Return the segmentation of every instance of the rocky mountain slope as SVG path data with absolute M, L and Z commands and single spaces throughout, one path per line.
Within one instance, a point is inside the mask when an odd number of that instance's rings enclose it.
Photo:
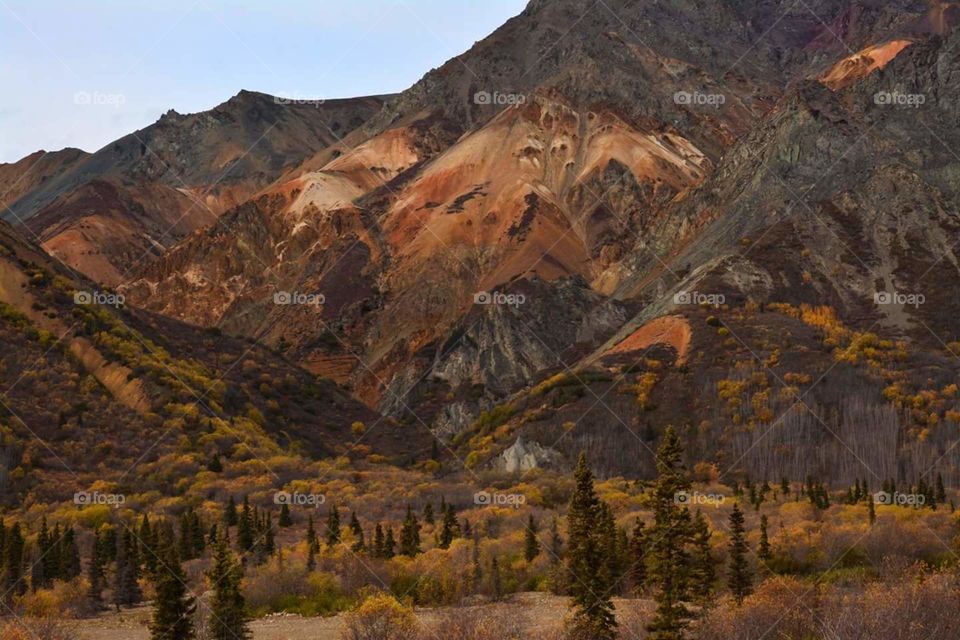
M 116 285 L 140 262 L 172 245 L 192 231 L 212 223 L 225 210 L 245 201 L 292 167 L 359 125 L 382 106 L 382 98 L 376 97 L 321 102 L 291 101 L 245 91 L 210 111 L 185 115 L 170 111 L 155 124 L 127 136 L 94 153 L 57 166 L 55 171 L 47 167 L 59 155 L 47 154 L 37 166 L 25 159 L 19 163 L 27 175 L 22 182 L 34 188 L 21 190 L 16 199 L 9 194 L 4 219 L 26 225 L 43 247 L 76 269 L 105 284 Z
M 120 297 L 67 270 L 3 223 L 0 232 L 0 341 L 4 346 L 0 366 L 0 430 L 4 434 L 0 455 L 0 497 L 4 502 L 61 501 L 92 486 L 145 493 L 175 494 L 180 480 L 230 464 L 247 464 L 252 478 L 266 459 L 303 454 L 313 459 L 345 454 L 361 456 L 374 452 L 385 460 L 405 464 L 428 453 L 431 440 L 381 427 L 364 438 L 364 452 L 347 444 L 360 438 L 351 424 L 377 425 L 381 419 L 330 381 L 316 379 L 264 347 L 126 307 Z
M 258 340 L 315 374 L 342 383 L 361 401 L 406 425 L 408 433 L 447 440 L 469 465 L 564 464 L 579 449 L 593 450 L 602 473 L 652 473 L 651 446 L 665 423 L 684 425 L 695 458 L 735 470 L 754 469 L 769 477 L 815 474 L 850 481 L 876 469 L 906 478 L 937 468 L 960 481 L 960 466 L 948 436 L 958 418 L 955 396 L 958 303 L 950 293 L 957 276 L 958 182 L 956 7 L 948 2 L 815 1 L 610 2 L 590 7 L 567 0 L 536 0 L 492 35 L 357 120 L 284 156 L 282 165 L 216 200 L 223 214 L 123 280 L 120 290 L 135 305 L 176 320 Z M 869 439 L 882 432 L 884 447 Z

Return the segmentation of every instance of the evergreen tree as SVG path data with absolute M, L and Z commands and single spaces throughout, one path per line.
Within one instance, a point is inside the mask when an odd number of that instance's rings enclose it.
M 439 544 L 440 549 L 448 549 L 456 535 L 456 531 L 459 527 L 452 505 L 444 505 L 443 510 L 443 517 L 440 535 Z
M 137 553 L 129 530 L 124 530 L 122 534 L 117 537 L 116 566 L 114 580 L 113 599 L 118 612 L 121 606 L 132 606 L 141 602 L 143 596 L 138 581 Z
M 99 542 L 100 534 L 99 526 L 94 532 L 94 540 L 91 546 L 91 555 L 88 570 L 88 577 L 89 587 L 87 596 L 94 610 L 99 610 L 103 605 L 102 592 L 104 585 L 104 561 L 101 555 L 101 546 Z
M 758 558 L 765 566 L 772 558 L 772 551 L 769 543 L 768 534 L 768 520 L 766 515 L 762 515 L 760 519 L 760 536 L 757 553 Z
M 728 585 L 737 603 L 741 604 L 746 596 L 752 591 L 752 579 L 746 555 L 748 550 L 745 533 L 744 516 L 737 503 L 734 503 L 733 509 L 730 515 L 730 546 L 729 553 L 730 563 L 728 577 Z
M 278 520 L 278 526 L 282 528 L 286 528 L 292 526 L 292 519 L 288 504 L 284 503 L 281 506 L 280 512 Z
M 498 601 L 502 599 L 503 595 L 502 579 L 498 559 L 495 555 L 491 562 L 491 584 L 494 600 Z
M 870 525 L 873 525 L 876 521 L 876 514 L 874 500 L 872 495 L 868 495 L 868 517 Z
M 196 557 L 193 547 L 193 540 L 192 527 L 193 523 L 189 508 L 181 514 L 179 520 L 179 555 L 182 559 L 189 560 Z
M 341 529 L 339 512 L 337 507 L 333 506 L 328 513 L 326 528 L 326 544 L 329 546 L 334 546 L 340 542 L 341 536 Z
M 525 536 L 524 555 L 527 562 L 531 562 L 540 554 L 540 545 L 537 537 L 538 529 L 537 523 L 534 519 L 532 514 L 530 514 L 525 532 Z
M 152 640 L 191 640 L 195 637 L 192 620 L 192 615 L 195 608 L 194 599 L 188 595 L 184 575 L 176 547 L 171 540 L 166 540 L 164 552 L 159 561 L 159 569 L 154 579 L 156 593 L 152 618 L 149 627 Z
M 192 547 L 194 554 L 198 557 L 203 554 L 206 544 L 204 533 L 205 529 L 204 524 L 195 510 L 191 508 L 191 525 Z
M 352 552 L 359 553 L 365 551 L 365 539 L 364 532 L 355 512 L 351 512 L 350 528 L 354 537 L 354 543 L 352 546 Z
M 480 542 L 479 532 L 474 528 L 472 539 L 472 565 L 473 569 L 472 574 L 473 587 L 476 591 L 481 583 L 483 575 L 481 563 Z
M 31 563 L 31 586 L 32 590 L 49 587 L 54 578 L 54 574 L 58 567 L 59 559 L 58 554 L 52 553 L 52 542 L 45 515 L 41 522 L 41 526 L 37 538 L 37 559 Z
M 622 585 L 623 576 L 626 570 L 626 564 L 625 557 L 626 545 L 621 545 L 620 532 L 617 527 L 612 511 L 607 503 L 601 501 L 597 533 L 599 537 L 600 549 L 604 564 L 604 578 L 609 581 L 611 593 L 618 593 Z
M 260 546 L 261 556 L 266 557 L 272 556 L 276 551 L 274 531 L 271 512 L 267 512 L 266 517 L 262 526 L 262 534 L 259 538 L 261 542 Z
M 308 525 L 306 535 L 306 540 L 308 547 L 316 553 L 319 549 L 319 542 L 316 533 L 312 513 L 308 517 Z
M 674 429 L 671 425 L 666 431 L 657 455 L 658 478 L 652 494 L 654 521 L 646 536 L 648 565 L 648 582 L 654 586 L 657 605 L 654 617 L 647 628 L 651 633 L 651 640 L 675 640 L 683 637 L 683 632 L 691 615 L 684 603 L 690 600 L 690 557 L 688 548 L 692 542 L 692 524 L 690 512 L 678 497 L 689 491 L 690 483 L 682 462 L 682 446 Z
M 210 614 L 208 625 L 209 640 L 246 640 L 251 637 L 248 625 L 248 620 L 245 610 L 245 601 L 241 591 L 241 582 L 243 575 L 242 565 L 231 552 L 225 539 L 219 539 L 215 545 L 212 566 L 207 576 L 210 582 L 213 593 L 210 603 Z
M 616 637 L 616 621 L 609 593 L 614 585 L 603 555 L 603 540 L 600 530 L 603 506 L 595 491 L 593 477 L 585 454 L 581 453 L 575 472 L 575 489 L 568 512 L 569 541 L 568 556 L 568 569 L 573 578 L 569 583 L 575 609 L 573 623 L 576 631 L 597 640 L 612 639 Z
M 428 502 L 424 507 L 423 512 L 424 523 L 431 525 L 435 524 L 435 518 L 432 503 Z
M 151 525 L 149 518 L 147 514 L 143 514 L 140 525 L 139 534 L 138 536 L 143 549 L 140 555 L 148 575 L 152 576 L 156 572 L 157 564 L 157 543 L 155 530 Z
M 410 557 L 413 557 L 420 553 L 420 539 L 419 524 L 416 517 L 413 512 L 412 508 L 408 505 L 400 536 L 400 554 Z
M 43 587 L 45 581 L 44 576 L 44 568 L 43 557 L 39 543 L 32 547 L 30 558 L 30 588 L 33 592 Z
M 690 570 L 692 595 L 702 602 L 706 600 L 712 592 L 716 578 L 716 571 L 710 545 L 711 533 L 706 519 L 698 509 L 693 521 L 693 546 L 692 561 Z
M 229 498 L 227 506 L 224 512 L 224 523 L 227 527 L 236 526 L 238 523 L 238 515 L 235 501 L 232 495 Z
M 23 566 L 25 543 L 20 524 L 16 522 L 5 535 L 3 554 L 3 589 L 4 599 L 8 599 L 13 595 L 21 595 L 27 591 L 23 573 Z
M 562 561 L 564 553 L 564 542 L 559 532 L 558 518 L 554 517 L 551 523 L 549 546 L 550 546 L 551 563 L 558 563 Z
M 646 583 L 646 559 L 644 522 L 637 517 L 630 539 L 629 548 L 630 568 L 628 574 L 629 581 L 632 588 L 636 593 L 642 591 Z
M 76 542 L 74 530 L 72 526 L 64 532 L 63 537 L 59 546 L 59 563 L 58 576 L 60 580 L 69 581 L 79 576 L 81 572 L 81 568 L 79 550 Z
M 384 557 L 384 548 L 385 542 L 383 529 L 380 523 L 378 522 L 375 527 L 374 540 L 374 556 L 378 558 Z
M 384 558 L 389 559 L 393 558 L 396 553 L 396 544 L 392 527 L 388 527 L 387 530 L 384 546 Z
M 242 509 L 237 521 L 237 539 L 238 545 L 241 551 L 251 551 L 255 542 L 254 533 L 255 523 L 247 495 L 245 496 Z
M 944 484 L 942 475 L 938 472 L 935 484 L 935 499 L 938 504 L 943 504 L 947 502 L 947 498 Z

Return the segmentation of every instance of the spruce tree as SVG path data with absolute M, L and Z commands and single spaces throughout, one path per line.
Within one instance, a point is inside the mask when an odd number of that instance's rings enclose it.
M 292 526 L 292 519 L 289 507 L 285 502 L 281 506 L 280 512 L 278 520 L 278 526 L 282 528 L 286 528 Z
M 389 559 L 394 557 L 396 553 L 396 545 L 393 528 L 388 526 L 384 546 L 384 558 Z
M 91 548 L 91 555 L 87 573 L 89 585 L 87 597 L 90 602 L 91 606 L 95 611 L 100 609 L 103 605 L 102 592 L 104 585 L 104 561 L 101 555 L 101 546 L 99 542 L 100 534 L 99 526 L 94 532 L 94 539 Z
M 768 536 L 768 520 L 766 515 L 762 515 L 760 519 L 760 537 L 758 545 L 757 554 L 758 558 L 764 566 L 772 559 L 772 552 Z
M 354 538 L 354 542 L 352 546 L 352 552 L 359 553 L 365 551 L 365 538 L 363 529 L 359 520 L 357 517 L 356 512 L 351 512 L 350 528 Z
M 252 514 L 248 498 L 245 495 L 242 509 L 237 521 L 237 542 L 241 551 L 251 551 L 255 542 L 254 533 L 255 524 L 253 514 Z
M 116 566 L 114 579 L 113 600 L 118 612 L 121 606 L 132 606 L 138 604 L 142 599 L 142 594 L 138 580 L 137 554 L 129 530 L 124 530 L 123 534 L 117 537 Z
M 151 525 L 149 518 L 147 514 L 142 515 L 138 536 L 143 550 L 141 554 L 143 563 L 148 575 L 152 576 L 155 573 L 157 565 L 157 543 L 155 530 Z
M 40 543 L 32 546 L 29 563 L 30 569 L 30 590 L 34 592 L 43 587 L 45 582 L 44 575 L 44 566 Z
M 616 525 L 615 519 L 609 505 L 600 501 L 600 513 L 597 533 L 599 537 L 601 555 L 604 561 L 604 578 L 609 581 L 611 594 L 618 594 L 622 586 L 623 577 L 627 567 L 625 558 L 626 544 L 621 545 L 620 531 Z
M 23 566 L 25 543 L 20 524 L 16 522 L 5 535 L 3 554 L 3 593 L 6 600 L 15 595 L 23 595 L 26 591 L 26 584 L 23 573 Z
M 316 533 L 312 513 L 308 517 L 308 525 L 306 533 L 306 541 L 308 545 L 308 548 L 312 549 L 315 554 L 319 549 L 319 542 Z
M 192 550 L 197 557 L 203 554 L 206 545 L 204 532 L 205 530 L 204 524 L 195 510 L 191 508 L 191 522 Z
M 195 608 L 194 599 L 188 595 L 185 578 L 175 544 L 170 540 L 166 540 L 164 552 L 160 559 L 157 574 L 154 579 L 155 590 L 154 609 L 149 627 L 151 640 L 191 640 L 195 637 L 192 620 L 192 615 Z
M 272 556 L 276 551 L 274 531 L 271 512 L 267 512 L 266 517 L 262 526 L 262 535 L 259 537 L 261 556 L 266 557 Z
M 59 546 L 59 562 L 58 577 L 62 580 L 69 581 L 79 576 L 81 572 L 81 567 L 79 551 L 76 541 L 75 534 L 72 526 L 64 532 L 62 540 Z
M 643 521 L 637 518 L 631 536 L 629 544 L 629 554 L 630 562 L 628 576 L 631 588 L 638 593 L 644 589 L 647 577 L 646 570 L 646 565 L 647 561 L 646 557 L 645 526 Z
M 482 581 L 483 573 L 481 564 L 480 541 L 479 532 L 474 528 L 472 539 L 472 581 L 474 590 L 478 589 Z
M 246 640 L 251 637 L 245 607 L 245 601 L 241 591 L 241 584 L 243 569 L 241 564 L 230 550 L 226 540 L 222 538 L 216 542 L 211 568 L 207 575 L 210 582 L 213 593 L 210 603 L 210 615 L 208 623 L 208 637 L 212 640 Z
M 456 530 L 459 528 L 452 504 L 443 506 L 443 517 L 439 542 L 440 549 L 448 549 L 456 535 Z
M 228 498 L 228 503 L 224 512 L 224 523 L 227 527 L 236 526 L 238 523 L 238 515 L 235 501 L 232 495 Z
M 540 545 L 537 537 L 538 529 L 537 523 L 534 519 L 532 514 L 530 514 L 525 532 L 524 557 L 528 563 L 533 561 L 540 554 Z
M 728 585 L 733 596 L 738 604 L 742 604 L 743 600 L 752 591 L 752 580 L 747 557 L 748 548 L 745 531 L 744 516 L 737 503 L 734 504 L 730 517 L 729 569 L 728 574 Z
M 716 570 L 710 546 L 711 534 L 710 529 L 706 519 L 698 509 L 693 521 L 693 547 L 691 569 L 691 594 L 702 602 L 706 601 L 712 592 L 716 578 Z
M 378 522 L 375 527 L 374 538 L 374 547 L 373 552 L 375 557 L 380 558 L 384 557 L 384 546 L 385 542 L 383 529 L 380 523 Z
M 44 515 L 37 538 L 37 548 L 38 558 L 31 566 L 31 588 L 34 590 L 47 587 L 52 583 L 59 559 L 58 554 L 52 553 L 50 534 L 46 517 Z
M 559 531 L 559 525 L 558 520 L 555 516 L 551 523 L 549 546 L 550 547 L 551 563 L 558 563 L 562 561 L 564 554 L 564 541 Z
M 648 581 L 655 589 L 656 610 L 653 619 L 647 627 L 651 640 L 675 640 L 683 637 L 683 632 L 691 615 L 685 604 L 691 599 L 690 582 L 690 560 L 689 547 L 692 542 L 692 522 L 689 510 L 679 498 L 689 490 L 690 484 L 682 460 L 682 446 L 674 429 L 671 425 L 665 432 L 656 460 L 658 478 L 652 496 L 654 521 L 647 534 Z
M 616 622 L 613 605 L 609 594 L 614 585 L 603 554 L 603 540 L 600 529 L 603 506 L 595 491 L 593 477 L 585 454 L 581 453 L 575 472 L 575 489 L 568 512 L 568 568 L 571 575 L 570 589 L 575 609 L 573 623 L 576 633 L 582 633 L 595 640 L 612 639 L 616 637 Z
M 424 507 L 423 512 L 423 518 L 425 523 L 431 525 L 435 524 L 435 518 L 432 503 L 428 502 Z
M 339 543 L 341 538 L 341 529 L 339 512 L 337 507 L 333 506 L 328 513 L 326 525 L 326 544 L 332 547 Z
M 412 509 L 408 504 L 406 515 L 402 527 L 400 537 L 400 554 L 410 557 L 413 557 L 420 553 L 420 539 L 419 524 Z
M 491 589 L 493 593 L 494 600 L 498 601 L 502 599 L 503 595 L 502 579 L 498 559 L 495 555 L 491 561 Z

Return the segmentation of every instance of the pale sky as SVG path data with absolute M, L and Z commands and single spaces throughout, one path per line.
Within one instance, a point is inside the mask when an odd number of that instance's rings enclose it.
M 38 149 L 55 150 L 70 146 L 93 152 L 125 134 L 153 123 L 168 108 L 187 113 L 209 109 L 243 89 L 298 98 L 333 98 L 396 92 L 407 88 L 428 71 L 460 53 L 523 10 L 527 0 L 0 0 L 0 162 L 12 162 Z

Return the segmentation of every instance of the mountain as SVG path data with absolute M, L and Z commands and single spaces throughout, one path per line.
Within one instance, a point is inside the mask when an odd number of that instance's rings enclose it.
M 430 440 L 400 433 L 391 428 L 372 429 L 361 447 L 351 424 L 379 425 L 383 420 L 330 381 L 316 379 L 277 354 L 247 341 L 196 328 L 125 306 L 121 296 L 71 272 L 5 224 L 0 224 L 0 342 L 4 345 L 0 381 L 4 391 L 0 412 L 3 443 L 0 453 L 0 495 L 9 503 L 64 501 L 90 487 L 119 487 L 133 493 L 175 495 L 181 482 L 207 472 L 214 459 L 247 467 L 248 480 L 277 473 L 261 462 L 269 458 L 275 466 L 285 459 L 289 474 L 304 473 L 309 461 L 339 455 L 362 457 L 374 453 L 400 465 L 429 450 Z
M 223 211 L 246 200 L 292 167 L 356 127 L 381 107 L 383 98 L 375 97 L 317 102 L 287 100 L 245 90 L 211 111 L 182 115 L 170 110 L 153 125 L 123 137 L 93 154 L 62 163 L 41 182 L 8 201 L 4 219 L 24 224 L 48 251 L 95 280 L 111 286 L 119 284 L 132 269 L 149 256 L 159 253 L 196 229 L 212 224 Z M 16 164 L 27 166 L 30 157 Z
M 89 155 L 78 149 L 67 148 L 56 152 L 37 151 L 16 162 L 0 164 L 0 203 L 3 207 L 4 214 L 8 213 L 7 209 L 23 196 L 36 190 L 47 181 L 63 172 Z
M 823 477 L 850 483 L 868 467 L 911 478 L 933 465 L 960 481 L 960 465 L 949 436 L 960 415 L 955 386 L 959 304 L 949 292 L 957 274 L 958 183 L 956 7 L 949 2 L 822 0 L 800 4 L 780 0 L 618 1 L 587 8 L 570 0 L 533 0 L 520 15 L 401 94 L 371 104 L 336 136 L 305 140 L 272 173 L 238 165 L 238 185 L 195 230 L 142 264 L 132 261 L 117 290 L 145 312 L 262 343 L 321 378 L 333 379 L 366 405 L 396 421 L 412 438 L 441 438 L 471 467 L 498 468 L 540 456 L 543 464 L 570 464 L 579 450 L 588 450 L 600 474 L 653 474 L 651 450 L 666 423 L 682 426 L 693 459 L 771 477 Z M 185 157 L 179 170 L 207 190 L 216 179 L 205 161 Z M 203 149 L 220 149 L 217 128 Z M 251 131 L 268 109 L 251 114 Z M 64 201 L 86 195 L 64 188 Z

